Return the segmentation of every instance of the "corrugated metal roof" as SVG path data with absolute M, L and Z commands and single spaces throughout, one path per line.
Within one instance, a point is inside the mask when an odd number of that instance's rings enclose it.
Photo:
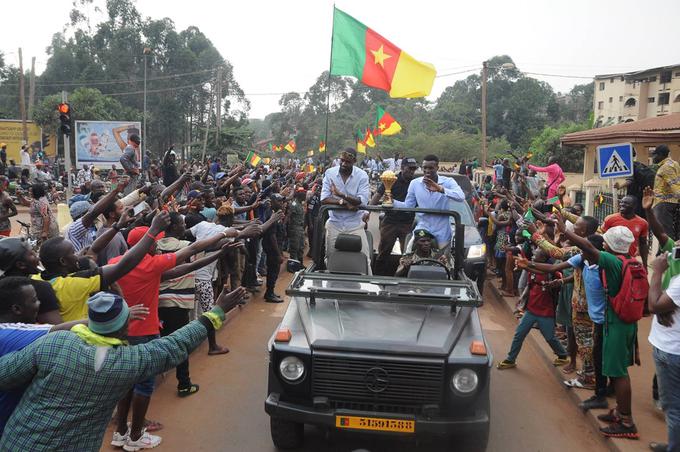
M 639 120 L 632 122 L 567 134 L 561 138 L 561 142 L 565 144 L 587 144 L 616 139 L 651 141 L 656 139 L 667 140 L 672 139 L 676 140 L 680 139 L 680 113 L 676 113 L 667 115 Z

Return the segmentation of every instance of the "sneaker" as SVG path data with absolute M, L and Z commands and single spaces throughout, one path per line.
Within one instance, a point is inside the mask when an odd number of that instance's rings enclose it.
M 506 359 L 502 361 L 497 364 L 497 369 L 502 370 L 513 368 L 517 366 L 515 362 L 511 361 L 510 361 Z
M 654 452 L 667 452 L 668 448 L 668 444 L 665 443 L 651 442 L 649 444 L 649 449 Z
M 570 361 L 568 358 L 564 357 L 565 358 L 560 357 L 556 357 L 554 361 L 553 360 L 553 365 L 557 367 L 565 365 L 569 363 Z
M 608 402 L 606 397 L 599 397 L 593 394 L 593 396 L 585 400 L 578 405 L 583 411 L 587 411 L 593 409 L 608 409 Z
M 602 434 L 607 437 L 621 438 L 632 439 L 639 439 L 639 434 L 634 423 L 629 426 L 625 425 L 621 422 L 617 422 L 606 427 L 599 428 Z
M 144 431 L 137 441 L 133 441 L 130 437 L 123 447 L 124 450 L 130 452 L 135 452 L 144 449 L 149 449 L 157 447 L 161 443 L 162 439 L 160 436 L 149 434 L 148 432 Z
M 597 419 L 603 422 L 609 423 L 612 424 L 620 423 L 621 419 L 621 418 L 615 409 L 610 409 L 608 413 L 606 414 L 602 414 L 597 416 Z
M 115 447 L 123 447 L 129 439 L 129 434 L 130 432 L 129 427 L 127 431 L 124 435 L 116 431 L 114 431 L 112 440 L 110 444 Z

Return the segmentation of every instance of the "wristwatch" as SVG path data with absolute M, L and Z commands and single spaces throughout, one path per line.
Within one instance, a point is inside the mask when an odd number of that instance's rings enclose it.
M 341 198 L 340 198 L 338 202 L 338 204 L 342 206 L 343 205 L 345 204 L 345 200 Z

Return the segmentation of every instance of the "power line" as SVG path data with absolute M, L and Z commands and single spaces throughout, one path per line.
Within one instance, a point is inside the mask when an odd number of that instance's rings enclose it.
M 46 87 L 82 86 L 97 85 L 104 85 L 128 83 L 141 83 L 145 80 L 142 78 L 140 79 L 128 79 L 106 80 L 98 80 L 79 82 L 72 82 L 60 81 L 49 83 L 38 83 L 37 86 Z M 155 77 L 148 77 L 147 81 L 163 80 L 168 79 L 214 72 L 216 68 L 196 71 Z M 18 84 L 12 83 L 4 83 L 0 85 L 14 86 L 18 86 Z
M 566 78 L 581 79 L 592 79 L 595 77 L 593 76 L 579 76 L 575 75 L 557 74 L 552 74 L 540 73 L 521 71 L 525 74 L 541 76 L 552 77 Z

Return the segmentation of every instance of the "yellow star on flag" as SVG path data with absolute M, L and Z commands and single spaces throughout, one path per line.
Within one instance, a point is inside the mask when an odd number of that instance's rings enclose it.
M 384 68 L 384 61 L 392 57 L 391 55 L 384 53 L 384 47 L 382 44 L 378 50 L 371 50 L 374 56 L 374 64 L 378 64 Z

